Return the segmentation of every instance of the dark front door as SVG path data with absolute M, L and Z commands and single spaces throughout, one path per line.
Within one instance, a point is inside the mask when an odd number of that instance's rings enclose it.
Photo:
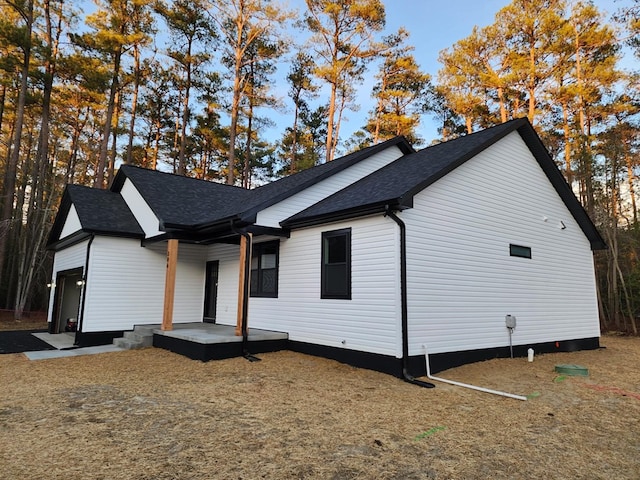
M 217 293 L 219 261 L 211 261 L 206 264 L 205 294 L 204 315 L 204 322 L 215 323 L 216 317 Z

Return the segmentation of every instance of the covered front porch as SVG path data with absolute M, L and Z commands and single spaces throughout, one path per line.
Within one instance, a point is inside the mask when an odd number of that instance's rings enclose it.
M 277 351 L 287 348 L 288 334 L 284 332 L 269 331 L 253 328 L 248 331 L 246 337 L 237 335 L 235 326 L 205 323 L 184 323 L 173 325 L 173 330 L 164 330 L 159 326 L 153 330 L 153 346 L 171 351 L 188 357 L 192 359 L 205 361 L 243 356 L 250 357 L 254 354 Z

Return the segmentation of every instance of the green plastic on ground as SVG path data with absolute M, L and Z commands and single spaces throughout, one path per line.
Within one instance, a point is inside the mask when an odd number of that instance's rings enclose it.
M 571 376 L 588 376 L 588 369 L 582 366 L 570 364 L 564 364 L 560 365 L 555 365 L 555 372 L 566 375 Z
M 419 440 L 431 435 L 439 431 L 445 430 L 447 428 L 443 426 L 439 426 L 430 429 L 427 431 L 420 434 L 416 436 L 414 440 Z

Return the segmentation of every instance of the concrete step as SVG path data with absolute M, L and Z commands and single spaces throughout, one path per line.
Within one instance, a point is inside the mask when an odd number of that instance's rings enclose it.
M 115 338 L 113 342 L 114 345 L 121 348 L 129 350 L 142 348 L 142 345 L 139 343 L 123 337 L 119 337 L 121 338 Z
M 161 325 L 157 324 L 159 325 L 138 325 L 134 326 L 134 332 L 139 333 L 144 335 L 148 335 L 153 336 L 153 331 L 159 329 L 160 329 Z
M 134 327 L 134 331 L 125 331 L 123 337 L 113 339 L 113 344 L 121 348 L 128 349 L 138 349 L 153 346 L 153 331 L 161 326 L 159 325 L 139 325 Z
M 135 330 L 133 331 L 129 331 L 125 332 L 123 338 L 131 341 L 132 342 L 137 343 L 144 347 L 152 346 L 153 342 L 153 333 L 149 334 L 143 333 Z
M 133 337 L 137 339 L 141 343 L 143 347 L 151 347 L 153 344 L 153 331 L 159 327 L 155 325 L 141 325 L 139 326 L 135 326 L 133 332 L 131 332 Z

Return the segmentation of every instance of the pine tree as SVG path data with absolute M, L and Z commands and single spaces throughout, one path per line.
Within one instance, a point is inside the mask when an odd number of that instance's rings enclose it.
M 14 125 L 12 131 L 11 148 L 4 174 L 4 178 L 2 186 L 2 194 L 0 198 L 0 277 L 3 272 L 9 234 L 13 221 L 14 213 L 14 199 L 16 191 L 16 180 L 19 156 L 21 152 L 25 107 L 26 103 L 32 52 L 34 12 L 34 0 L 19 0 L 15 2 L 8 2 L 13 12 L 18 14 L 20 24 L 16 26 L 5 23 L 4 27 L 9 29 L 11 38 L 13 37 L 21 53 L 20 60 L 19 90 Z
M 301 116 L 308 112 L 309 106 L 307 100 L 317 97 L 317 93 L 318 87 L 312 82 L 312 76 L 315 65 L 311 56 L 304 52 L 300 51 L 296 55 L 293 60 L 287 79 L 290 85 L 289 91 L 289 95 L 294 104 L 294 111 L 293 124 L 286 134 L 286 138 L 285 142 L 289 147 L 289 152 L 285 154 L 289 161 L 289 173 L 292 174 L 299 171 L 299 157 L 305 150 L 303 145 L 302 153 L 300 150 L 301 137 L 304 133 L 299 128 L 299 121 Z
M 148 16 L 138 16 L 136 11 L 145 7 L 151 0 L 97 0 L 98 10 L 87 17 L 86 23 L 93 31 L 79 35 L 74 35 L 73 40 L 78 46 L 102 56 L 111 65 L 111 78 L 103 130 L 96 170 L 94 185 L 99 188 L 105 188 L 105 171 L 114 117 L 120 85 L 122 69 L 123 56 L 133 45 L 145 42 L 149 33 L 142 26 L 148 20 Z
M 277 44 L 280 35 L 279 30 L 292 15 L 278 4 L 267 0 L 217 0 L 213 5 L 213 18 L 218 25 L 225 56 L 230 59 L 229 66 L 232 85 L 232 99 L 230 107 L 230 117 L 229 146 L 227 174 L 227 184 L 235 184 L 236 154 L 238 129 L 241 104 L 246 94 L 245 85 L 246 66 L 257 59 L 249 54 L 251 48 L 258 42 L 265 44 Z
M 429 108 L 429 102 L 432 96 L 432 88 L 429 75 L 421 71 L 412 53 L 415 47 L 404 44 L 410 35 L 404 29 L 400 29 L 396 34 L 384 38 L 385 51 L 382 53 L 383 61 L 376 77 L 378 81 L 373 90 L 373 96 L 377 101 L 376 109 L 372 113 L 366 129 L 370 134 L 374 143 L 399 135 L 404 135 L 411 143 L 420 144 L 421 140 L 417 135 L 416 130 L 420 121 L 420 115 L 426 112 Z
M 307 10 L 305 17 L 305 24 L 313 34 L 312 39 L 312 47 L 317 56 L 317 64 L 316 75 L 330 86 L 330 91 L 327 116 L 326 161 L 331 161 L 335 153 L 339 136 L 340 123 L 344 109 L 349 105 L 350 96 L 354 93 L 353 89 L 360 78 L 364 67 L 363 62 L 374 57 L 380 53 L 380 46 L 375 44 L 373 35 L 383 29 L 385 22 L 385 10 L 381 0 L 306 0 Z
M 177 164 L 176 173 L 186 175 L 186 161 L 187 130 L 191 117 L 190 105 L 194 74 L 210 59 L 207 49 L 215 38 L 215 29 L 206 12 L 206 5 L 204 0 L 174 0 L 172 4 L 160 3 L 156 6 L 156 11 L 164 18 L 174 44 L 167 49 L 168 56 L 172 59 L 179 70 L 179 88 L 182 100 L 181 113 L 175 116 L 180 119 L 176 121 Z

